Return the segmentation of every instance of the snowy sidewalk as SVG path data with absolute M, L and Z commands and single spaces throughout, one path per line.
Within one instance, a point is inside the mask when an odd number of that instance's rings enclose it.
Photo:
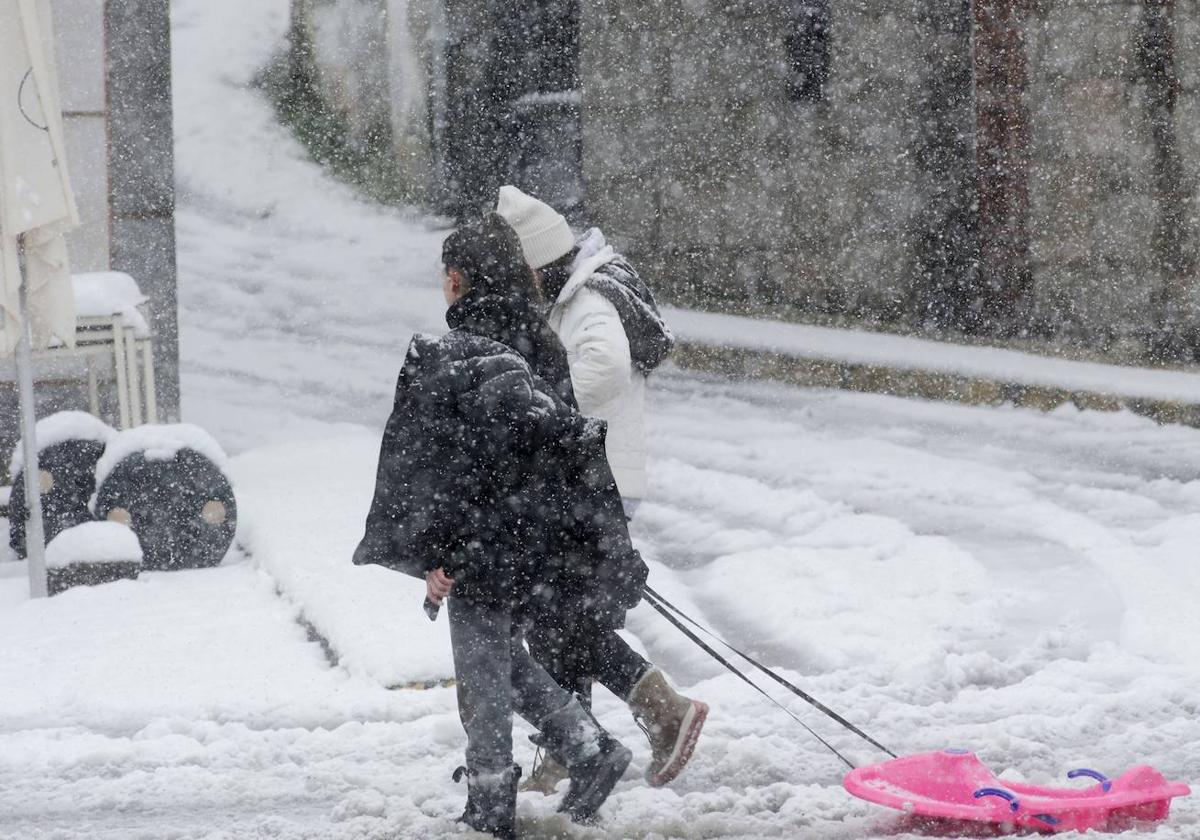
M 326 434 L 321 439 L 261 448 L 234 458 L 230 466 L 245 527 L 238 532 L 253 550 L 255 560 L 276 580 L 288 599 L 298 607 L 303 620 L 321 636 L 340 668 L 390 689 L 441 682 L 453 676 L 447 620 L 430 623 L 422 609 L 425 590 L 422 581 L 375 566 L 355 567 L 350 564 L 372 496 L 380 436 L 365 430 Z
M 839 329 L 668 307 L 663 312 L 683 346 L 676 357 L 681 364 L 732 374 L 779 379 L 794 384 L 991 405 L 1009 403 L 1047 410 L 1069 402 L 1081 407 L 1110 410 L 1124 406 L 1163 421 L 1200 425 L 1200 372 L 1133 367 L 1055 358 L 1016 350 L 962 344 L 854 329 Z
M 51 599 L 29 600 L 24 562 L 0 565 L 0 735 L 27 730 L 56 730 L 82 726 L 108 733 L 133 734 L 157 720 L 176 719 L 236 722 L 250 727 L 336 725 L 359 716 L 375 719 L 387 711 L 386 696 L 375 696 L 374 685 L 330 670 L 319 647 L 309 641 L 296 619 L 296 610 L 277 597 L 275 582 L 248 562 L 211 569 L 142 575 L 138 580 L 74 589 Z
M 419 609 L 419 583 L 349 563 L 366 512 L 377 447 L 404 347 L 413 331 L 442 329 L 436 266 L 439 231 L 357 199 L 308 160 L 248 82 L 287 32 L 287 0 L 178 0 L 172 5 L 177 109 L 184 414 L 209 429 L 229 451 L 251 560 L 231 567 L 160 575 L 30 604 L 16 563 L 0 574 L 0 839 L 125 840 L 132 838 L 351 840 L 459 836 L 463 791 L 448 779 L 464 748 L 452 690 L 394 691 L 383 688 L 446 670 L 444 620 L 432 626 Z M 1192 646 L 1200 634 L 1200 581 L 1193 569 L 1200 524 L 1200 432 L 1117 412 L 973 407 L 695 375 L 668 368 L 652 379 L 651 494 L 632 527 L 660 591 L 901 753 L 967 745 L 1007 778 L 1060 785 L 1068 768 L 1092 765 L 1111 774 L 1149 760 L 1172 778 L 1200 778 L 1200 673 Z M 641 779 L 648 746 L 626 710 L 604 690 L 596 693 L 596 714 L 636 755 L 594 829 L 571 827 L 553 813 L 558 799 L 523 794 L 518 818 L 532 837 L 915 839 L 896 815 L 851 798 L 839 785 L 841 766 L 799 727 L 705 657 L 648 608 L 630 614 L 629 632 L 679 685 L 713 706 L 693 763 L 669 789 L 650 790 Z M 1200 796 L 1178 802 L 1167 825 L 1130 832 L 1162 840 L 1192 840 L 1200 834 Z M 789 349 L 771 326 L 722 320 L 711 341 Z M 882 758 L 791 697 L 783 701 L 858 763 Z M 333 668 L 297 621 L 316 625 L 342 663 Z M 671 313 L 686 341 L 706 338 L 695 313 Z M 528 769 L 533 750 L 519 728 L 514 757 Z

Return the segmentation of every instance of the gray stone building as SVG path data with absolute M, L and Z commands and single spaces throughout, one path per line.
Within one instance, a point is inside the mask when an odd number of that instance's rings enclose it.
M 169 0 L 55 0 L 52 4 L 56 59 L 60 83 L 68 160 L 82 225 L 67 236 L 73 272 L 117 270 L 131 274 L 149 299 L 149 313 L 155 342 L 156 380 L 160 420 L 179 418 L 178 348 Z M 15 388 L 0 388 L 0 452 L 9 452 L 16 436 Z M 84 408 L 71 395 L 39 388 L 39 414 L 65 406 Z
M 1200 293 L 1195 282 L 1198 219 L 1194 200 L 1200 159 L 1200 4 L 1187 0 L 658 0 L 647 2 L 548 0 L 464 4 L 453 0 L 302 0 L 339 14 L 374 3 L 382 23 L 420 37 L 380 42 L 359 60 L 409 68 L 372 102 L 424 100 L 421 120 L 405 121 L 403 155 L 426 154 L 414 171 L 430 195 L 456 186 L 464 171 L 445 150 L 463 119 L 454 107 L 473 77 L 492 86 L 475 108 L 517 135 L 516 154 L 480 153 L 492 179 L 530 183 L 521 150 L 532 145 L 520 104 L 566 91 L 504 57 L 510 47 L 573 50 L 581 117 L 578 158 L 584 218 L 608 230 L 670 298 L 711 306 L 946 334 L 977 333 L 1004 340 L 1051 339 L 1128 358 L 1195 358 L 1200 347 Z M 574 39 L 540 40 L 547 15 L 574 27 Z M 333 80 L 347 75 L 318 50 L 320 72 Z M 351 115 L 366 106 L 352 97 L 341 104 Z M 497 88 L 496 77 L 506 72 L 520 83 Z
M 937 2 L 733 2 L 661 0 L 652 4 L 588 3 L 583 14 L 584 163 L 591 213 L 684 295 L 705 298 L 741 298 L 819 314 L 1019 336 L 1055 336 L 1138 355 L 1145 346 L 1196 345 L 1195 177 L 1200 161 L 1196 135 L 1198 4 L 1088 0 Z M 825 56 L 789 53 L 788 39 L 817 9 L 823 17 Z M 795 96 L 788 86 L 806 61 L 822 60 L 823 89 L 817 96 Z

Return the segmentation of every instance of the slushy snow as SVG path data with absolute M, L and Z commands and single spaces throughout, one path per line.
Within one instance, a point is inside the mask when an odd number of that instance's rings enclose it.
M 413 331 L 444 329 L 436 265 L 442 232 L 421 220 L 363 203 L 312 164 L 249 83 L 287 33 L 287 1 L 178 0 L 173 6 L 177 132 L 184 411 L 228 450 L 248 558 L 213 569 L 158 574 L 30 602 L 22 563 L 0 564 L 0 838 L 417 838 L 456 836 L 465 790 L 449 780 L 465 746 L 452 692 L 438 681 L 451 673 L 444 618 L 431 624 L 420 610 L 421 582 L 349 563 L 370 499 L 378 442 L 404 350 Z M 1200 611 L 1194 549 L 1200 539 L 1200 432 L 1119 413 L 967 407 L 689 375 L 667 367 L 652 379 L 651 492 L 631 527 L 659 592 L 902 754 L 948 747 L 970 747 L 1006 779 L 1064 785 L 1067 770 L 1087 765 L 1113 775 L 1143 761 L 1193 784 L 1200 774 Z M 796 724 L 706 657 L 644 604 L 629 614 L 628 637 L 712 712 L 692 764 L 670 788 L 652 791 L 642 780 L 649 748 L 622 703 L 597 689 L 596 715 L 636 756 L 594 827 L 572 827 L 554 812 L 558 799 L 523 794 L 517 816 L 531 835 L 579 838 L 916 838 L 900 815 L 852 798 L 839 785 L 844 767 Z M 885 757 L 765 680 L 767 689 L 858 764 Z M 1170 822 L 1123 835 L 1190 840 L 1200 835 L 1200 804 L 1177 800 Z M 518 723 L 515 758 L 529 771 L 533 750 Z

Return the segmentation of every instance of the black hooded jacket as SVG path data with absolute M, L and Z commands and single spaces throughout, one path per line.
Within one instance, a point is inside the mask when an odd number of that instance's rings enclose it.
M 556 393 L 573 409 L 577 406 L 571 382 L 568 358 L 565 349 L 545 320 L 537 305 L 526 296 L 493 294 L 472 291 L 451 305 L 446 314 L 447 323 L 453 329 L 461 329 L 476 335 L 492 339 L 516 351 L 529 365 L 534 374 L 553 387 Z
M 374 498 L 354 563 L 375 563 L 418 576 L 441 566 L 455 579 L 454 597 L 513 607 L 539 621 L 561 610 L 587 610 L 600 622 L 619 627 L 625 610 L 638 602 L 647 567 L 631 546 L 616 486 L 604 455 L 604 423 L 581 416 L 559 392 L 570 384 L 564 352 L 547 328 L 548 343 L 522 328 L 506 336 L 516 344 L 528 340 L 531 357 L 547 375 L 560 377 L 556 388 L 511 347 L 480 334 L 486 329 L 500 334 L 520 323 L 519 312 L 495 302 L 470 301 L 447 314 L 454 329 L 441 339 L 417 335 L 411 343 L 398 381 L 394 408 L 384 432 Z

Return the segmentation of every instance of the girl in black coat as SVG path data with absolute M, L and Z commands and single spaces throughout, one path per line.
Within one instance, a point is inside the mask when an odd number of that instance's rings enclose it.
M 520 768 L 512 763 L 511 717 L 515 710 L 540 730 L 544 744 L 567 757 L 572 782 L 561 808 L 579 820 L 591 818 L 630 762 L 631 752 L 606 734 L 571 695 L 556 684 L 522 647 L 522 617 L 549 608 L 566 588 L 604 614 L 623 615 L 646 575 L 636 551 L 625 559 L 640 564 L 624 592 L 606 569 L 585 570 L 582 564 L 602 555 L 580 549 L 562 554 L 560 540 L 546 537 L 570 525 L 580 546 L 604 541 L 604 524 L 619 515 L 620 501 L 603 455 L 603 423 L 584 418 L 515 350 L 482 334 L 485 328 L 519 342 L 529 326 L 522 305 L 491 299 L 496 275 L 517 265 L 505 257 L 516 237 L 500 218 L 454 232 L 448 241 L 444 283 L 451 331 L 441 339 L 415 336 L 405 360 L 381 449 L 375 496 L 354 563 L 376 563 L 426 578 L 429 598 L 437 604 L 447 597 L 460 715 L 467 737 L 468 804 L 463 819 L 475 828 L 503 837 L 514 836 L 515 797 Z M 547 373 L 554 370 L 556 344 L 539 345 L 536 334 L 524 348 Z
M 525 613 L 532 622 L 526 634 L 530 652 L 561 686 L 576 694 L 589 709 L 592 683 L 597 681 L 626 703 L 648 736 L 653 753 L 645 775 L 653 787 L 670 783 L 690 759 L 707 716 L 708 705 L 676 692 L 661 670 L 641 656 L 615 631 L 624 625 L 625 612 L 613 602 L 636 605 L 645 576 L 644 564 L 631 544 L 616 485 L 597 487 L 583 508 L 559 507 L 568 514 L 556 520 L 544 513 L 535 518 L 540 523 L 557 521 L 559 526 L 537 535 L 537 554 L 544 558 L 539 596 Z M 481 240 L 463 233 L 450 236 L 444 245 L 443 262 L 461 266 L 478 279 L 469 293 L 452 306 L 447 316 L 451 324 L 510 346 L 575 409 L 567 352 L 542 316 L 542 303 L 534 276 L 517 244 L 507 243 L 508 227 L 494 215 L 481 223 L 493 230 L 498 247 L 474 249 Z M 571 470 L 581 462 L 568 443 L 556 450 L 563 457 L 546 459 L 544 476 L 555 475 L 562 486 L 575 489 L 587 483 Z M 552 757 L 536 768 L 524 787 L 549 793 L 566 773 L 565 765 Z M 542 272 L 542 285 L 561 286 L 567 271 L 566 263 Z M 607 464 L 603 451 L 597 456 Z

